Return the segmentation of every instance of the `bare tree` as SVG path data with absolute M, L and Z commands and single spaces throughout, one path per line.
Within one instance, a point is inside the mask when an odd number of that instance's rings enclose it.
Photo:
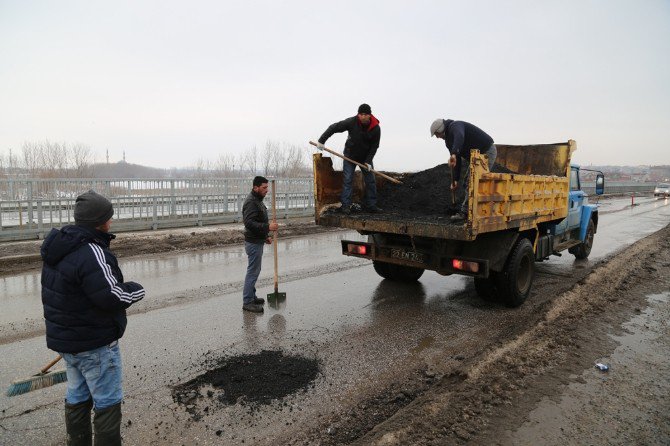
M 275 175 L 286 177 L 303 175 L 308 171 L 307 156 L 307 152 L 300 146 L 284 143 L 280 150 L 276 151 L 276 156 L 274 164 Z
M 69 164 L 68 148 L 66 144 L 52 143 L 47 140 L 36 144 L 40 169 L 39 175 L 43 177 L 50 178 L 61 176 L 65 174 Z
M 220 176 L 229 176 L 233 172 L 235 164 L 235 158 L 233 155 L 225 153 L 227 154 L 220 154 L 217 159 L 214 165 L 214 169 L 216 173 Z
M 75 178 L 81 178 L 91 175 L 91 160 L 92 156 L 90 147 L 81 143 L 74 143 L 70 148 L 70 153 L 72 161 L 72 167 Z
M 241 167 L 247 170 L 252 175 L 256 175 L 257 171 L 258 163 L 258 151 L 256 146 L 249 149 L 242 155 L 241 162 Z
M 36 177 L 39 167 L 39 150 L 36 144 L 25 141 L 22 146 L 22 155 L 21 162 L 22 166 L 28 173 L 32 177 Z
M 280 148 L 280 144 L 278 142 L 271 140 L 267 140 L 265 146 L 263 155 L 262 168 L 263 174 L 266 176 L 270 176 L 276 173 L 276 164 L 279 157 Z

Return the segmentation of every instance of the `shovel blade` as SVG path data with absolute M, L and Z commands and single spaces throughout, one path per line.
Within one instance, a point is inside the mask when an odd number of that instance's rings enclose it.
M 286 293 L 284 292 L 275 292 L 267 294 L 267 298 L 269 300 L 273 300 L 282 301 L 286 300 Z
M 269 306 L 275 309 L 280 309 L 286 301 L 286 292 L 274 292 L 276 293 L 271 293 L 267 295 L 267 299 Z

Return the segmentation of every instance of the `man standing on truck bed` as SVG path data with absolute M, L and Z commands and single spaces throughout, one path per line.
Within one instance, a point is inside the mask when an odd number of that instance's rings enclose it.
M 364 210 L 368 212 L 378 212 L 382 211 L 376 205 L 376 187 L 374 174 L 370 170 L 373 165 L 373 159 L 380 144 L 380 131 L 379 120 L 371 112 L 371 107 L 367 104 L 360 104 L 357 115 L 331 125 L 327 129 L 318 140 L 317 148 L 323 149 L 327 139 L 335 133 L 349 132 L 345 144 L 344 155 L 360 163 L 365 163 L 369 169 L 361 169 L 364 179 L 366 188 Z M 341 210 L 346 214 L 350 214 L 352 210 L 352 183 L 356 165 L 344 159 L 343 164 L 343 189 L 341 195 Z
M 462 161 L 463 159 L 467 162 L 463 187 L 465 197 L 459 212 L 451 216 L 452 221 L 463 220 L 467 217 L 469 195 L 468 191 L 470 158 L 471 150 L 475 149 L 487 155 L 490 172 L 497 156 L 497 150 L 492 138 L 482 130 L 474 125 L 464 121 L 456 121 L 449 119 L 436 119 L 431 125 L 430 129 L 431 135 L 445 140 L 445 144 L 450 152 L 449 164 L 453 169 L 453 175 L 451 189 L 456 190 L 460 178 Z

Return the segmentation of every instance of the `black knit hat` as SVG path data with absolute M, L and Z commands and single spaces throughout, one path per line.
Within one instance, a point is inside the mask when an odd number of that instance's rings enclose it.
M 90 190 L 76 197 L 74 212 L 75 224 L 82 226 L 96 227 L 104 224 L 113 216 L 114 212 L 112 204 L 108 199 L 92 190 Z
M 361 104 L 358 109 L 358 114 L 371 114 L 371 109 L 370 105 L 363 103 L 365 104 Z

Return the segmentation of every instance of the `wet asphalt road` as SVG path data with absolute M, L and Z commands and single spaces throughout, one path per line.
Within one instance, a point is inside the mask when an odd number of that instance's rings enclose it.
M 400 285 L 379 279 L 369 262 L 340 255 L 339 239 L 361 237 L 349 232 L 315 235 L 283 241 L 280 245 L 280 290 L 288 294 L 287 302 L 279 309 L 268 308 L 262 316 L 241 312 L 241 284 L 247 259 L 239 246 L 187 254 L 149 256 L 120 262 L 126 278 L 144 284 L 156 310 L 130 316 L 128 328 L 122 342 L 125 378 L 124 422 L 133 421 L 123 431 L 127 444 L 178 442 L 207 444 L 223 441 L 252 443 L 277 436 L 280 431 L 286 436 L 318 423 L 318 419 L 356 402 L 419 368 L 431 369 L 431 361 L 458 361 L 457 357 L 475 356 L 490 341 L 514 334 L 514 321 L 540 317 L 538 308 L 564 287 L 567 277 L 576 276 L 589 265 L 670 223 L 668 200 L 637 199 L 639 206 L 628 209 L 629 199 L 604 201 L 591 259 L 577 263 L 569 253 L 538 265 L 538 274 L 530 301 L 515 311 L 484 302 L 476 297 L 470 279 L 460 276 L 444 277 L 428 271 L 417 284 Z M 240 406 L 213 408 L 201 423 L 191 423 L 187 414 L 172 402 L 168 385 L 184 381 L 203 371 L 205 358 L 277 348 L 320 359 L 323 370 L 313 389 L 288 399 L 286 406 L 271 405 L 251 414 Z M 0 396 L 0 444 L 57 444 L 63 442 L 62 403 L 64 384 L 12 398 Z M 0 325 L 40 319 L 39 274 L 32 273 L 0 279 L 0 301 L 3 307 Z M 13 379 L 33 373 L 56 354 L 46 349 L 43 334 L 25 340 L 0 344 L 0 381 L 4 390 Z M 258 296 L 271 292 L 272 250 L 267 248 Z

